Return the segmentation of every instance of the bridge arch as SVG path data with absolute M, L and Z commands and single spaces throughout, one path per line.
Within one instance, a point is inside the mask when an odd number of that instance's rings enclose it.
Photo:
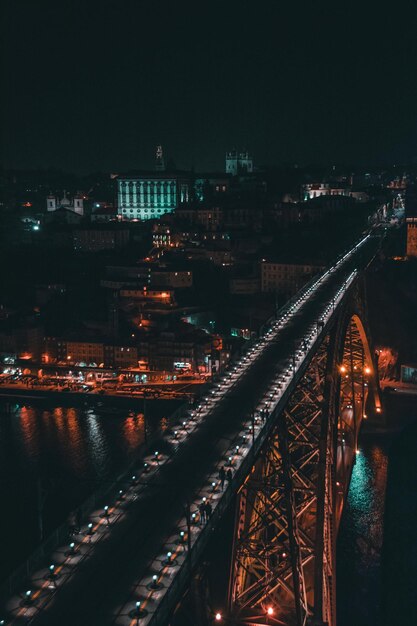
M 376 414 L 382 412 L 375 362 L 365 323 L 360 312 L 346 307 L 323 340 L 283 411 L 274 415 L 274 426 L 239 493 L 237 506 L 229 592 L 229 609 L 233 624 L 285 624 L 289 626 L 323 625 L 336 626 L 335 598 L 335 545 L 337 531 L 355 459 L 360 426 L 372 397 L 372 408 Z

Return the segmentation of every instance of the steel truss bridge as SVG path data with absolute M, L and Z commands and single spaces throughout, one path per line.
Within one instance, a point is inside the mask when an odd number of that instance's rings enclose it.
M 377 254 L 380 239 L 367 235 L 320 275 L 314 278 L 282 309 L 265 334 L 249 348 L 245 356 L 213 388 L 200 405 L 167 429 L 162 447 L 144 459 L 144 463 L 104 513 L 97 512 L 96 520 L 108 518 L 102 534 L 115 543 L 109 554 L 108 588 L 97 600 L 98 589 L 91 583 L 91 599 L 82 598 L 84 622 L 77 615 L 78 584 L 77 563 L 68 550 L 61 559 L 69 577 L 54 583 L 52 601 L 47 594 L 25 598 L 21 594 L 10 601 L 7 608 L 11 624 L 96 624 L 168 626 L 204 554 L 211 535 L 232 503 L 236 502 L 236 511 L 227 606 L 208 614 L 202 608 L 195 618 L 195 624 L 223 623 L 241 625 L 336 626 L 335 563 L 335 540 L 356 454 L 362 419 L 378 419 L 382 413 L 376 367 L 367 324 L 365 274 Z M 86 548 L 81 538 L 79 550 L 91 549 L 90 568 L 94 566 L 94 519 L 84 531 L 91 538 Z M 205 523 L 200 519 L 201 503 L 210 502 L 212 513 Z M 218 468 L 231 469 L 231 476 L 222 489 Z M 98 545 L 101 521 L 97 522 L 96 541 Z M 103 567 L 103 556 L 97 566 Z

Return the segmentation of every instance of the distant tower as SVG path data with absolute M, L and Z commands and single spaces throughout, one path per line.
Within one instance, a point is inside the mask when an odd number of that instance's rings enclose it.
M 253 160 L 252 156 L 249 155 L 248 151 L 244 151 L 246 152 L 241 152 L 239 155 L 239 169 L 244 172 L 249 173 L 253 173 Z
M 57 207 L 56 204 L 56 197 L 51 195 L 50 194 L 47 198 L 47 211 L 50 212 L 55 211 Z
M 74 199 L 74 212 L 80 215 L 83 215 L 84 211 L 83 210 L 83 197 L 81 196 L 75 196 Z
M 165 165 L 163 155 L 162 145 L 158 145 L 156 149 L 156 171 L 164 171 L 165 169 Z
M 238 155 L 236 150 L 232 150 L 234 151 L 228 152 L 226 154 L 226 173 L 231 175 L 236 176 L 238 172 Z
M 239 153 L 235 150 L 226 153 L 226 173 L 236 176 L 239 174 L 252 173 L 253 171 L 253 159 L 247 151 Z

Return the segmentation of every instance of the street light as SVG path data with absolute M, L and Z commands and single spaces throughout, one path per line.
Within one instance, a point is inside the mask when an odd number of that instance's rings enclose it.
M 222 616 L 220 612 L 219 612 L 218 611 L 215 615 L 215 621 L 219 622 L 220 620 L 221 622 Z

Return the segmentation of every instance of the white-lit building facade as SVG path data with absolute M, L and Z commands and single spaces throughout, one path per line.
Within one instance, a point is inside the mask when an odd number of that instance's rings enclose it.
M 131 175 L 119 176 L 117 181 L 118 213 L 120 219 L 127 220 L 139 220 L 156 219 L 167 213 L 171 213 L 182 203 L 188 202 L 191 198 L 192 188 L 191 177 L 185 173 L 161 171 L 150 171 Z

